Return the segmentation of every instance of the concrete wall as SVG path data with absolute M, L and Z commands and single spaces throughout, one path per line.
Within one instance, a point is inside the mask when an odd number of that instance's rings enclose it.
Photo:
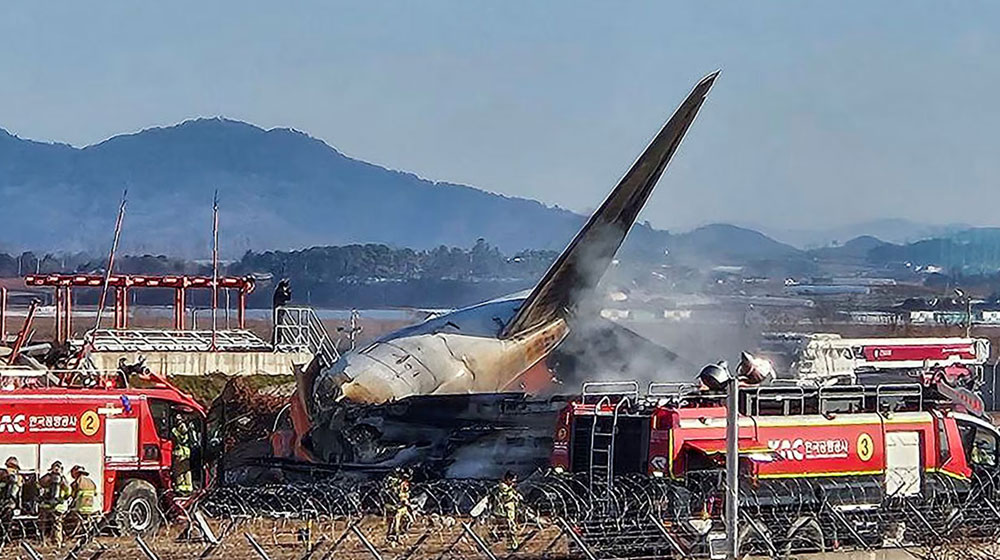
M 294 364 L 307 364 L 312 358 L 312 354 L 303 352 L 283 353 L 273 352 L 101 352 L 91 353 L 91 358 L 98 370 L 111 371 L 117 369 L 119 359 L 124 357 L 128 363 L 134 363 L 140 355 L 144 357 L 150 370 L 167 376 L 200 375 L 212 373 L 223 373 L 227 375 L 292 375 Z

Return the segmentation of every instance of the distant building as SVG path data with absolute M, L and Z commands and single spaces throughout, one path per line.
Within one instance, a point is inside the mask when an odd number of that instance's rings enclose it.
M 935 322 L 934 317 L 936 311 L 930 310 L 918 310 L 909 312 L 909 322 L 915 324 L 931 324 Z
M 814 284 L 800 284 L 798 285 L 786 286 L 785 291 L 790 294 L 799 295 L 824 296 L 847 295 L 865 295 L 870 293 L 870 288 L 866 286 L 850 285 Z
M 688 309 L 668 309 L 663 311 L 663 318 L 670 321 L 683 321 L 690 320 L 692 316 L 692 310 Z
M 949 310 L 920 310 L 920 311 L 910 311 L 910 323 L 915 324 L 948 325 L 964 325 L 967 321 L 967 315 L 965 311 Z
M 985 324 L 1000 324 L 1000 310 L 992 309 L 985 309 L 981 311 L 981 316 L 977 322 Z
M 600 311 L 601 317 L 611 320 L 624 320 L 629 318 L 629 310 L 625 309 L 613 309 L 605 308 Z
M 856 324 L 877 325 L 894 325 L 900 323 L 900 318 L 897 313 L 885 311 L 850 311 L 845 313 L 849 321 Z
M 830 280 L 830 284 L 843 286 L 846 285 L 850 285 L 874 287 L 889 287 L 897 285 L 897 280 L 890 278 L 878 278 L 856 277 L 843 277 L 839 278 L 834 278 Z

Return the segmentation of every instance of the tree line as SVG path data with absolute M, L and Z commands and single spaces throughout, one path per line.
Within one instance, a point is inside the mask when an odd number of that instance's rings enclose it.
M 391 247 L 383 244 L 356 244 L 340 246 L 324 246 L 292 251 L 247 252 L 238 260 L 220 264 L 220 273 L 232 275 L 267 275 L 314 281 L 374 282 L 425 279 L 466 280 L 526 279 L 539 277 L 557 256 L 555 251 L 529 250 L 506 256 L 482 238 L 469 248 L 439 246 L 430 250 L 417 250 Z M 13 277 L 39 273 L 70 273 L 93 274 L 104 273 L 106 258 L 83 253 L 61 254 L 24 252 L 19 255 L 0 253 L 0 277 Z M 125 274 L 211 274 L 211 263 L 157 255 L 123 255 L 115 261 L 115 272 Z
M 258 277 L 260 289 L 251 298 L 251 305 L 263 307 L 268 305 L 270 285 L 282 277 L 291 280 L 297 299 L 315 305 L 350 306 L 462 305 L 532 285 L 545 271 L 558 254 L 554 251 L 532 250 L 506 255 L 483 239 L 479 239 L 469 248 L 441 246 L 427 251 L 392 247 L 382 244 L 359 244 L 315 247 L 293 251 L 246 252 L 240 259 L 220 264 L 220 274 L 237 276 L 252 275 Z M 107 258 L 82 253 L 38 255 L 30 251 L 17 255 L 0 253 L 0 277 L 14 277 L 37 273 L 104 274 Z M 211 262 L 189 260 L 160 255 L 127 255 L 117 258 L 114 267 L 115 273 L 161 275 L 170 274 L 211 275 Z

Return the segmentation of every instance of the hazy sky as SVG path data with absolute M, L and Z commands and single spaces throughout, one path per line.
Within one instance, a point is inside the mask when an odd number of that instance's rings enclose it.
M 787 227 L 822 227 L 881 217 L 1000 226 L 999 154 L 1000 2 L 581 2 L 506 1 L 320 2 L 4 2 L 0 8 L 0 126 L 22 137 L 86 145 L 116 134 L 201 116 L 224 115 L 267 127 L 290 126 L 319 137 L 351 156 L 436 179 L 454 181 L 584 211 L 595 207 L 698 78 L 718 67 L 724 72 L 643 216 L 657 226 L 676 230 L 716 220 Z

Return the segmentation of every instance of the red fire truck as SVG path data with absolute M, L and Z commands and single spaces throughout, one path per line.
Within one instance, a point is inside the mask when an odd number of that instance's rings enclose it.
M 769 386 L 741 387 L 739 437 L 741 480 L 744 505 L 758 511 L 784 509 L 810 522 L 767 528 L 783 535 L 805 525 L 820 533 L 811 538 L 832 548 L 846 539 L 822 534 L 820 527 L 850 527 L 848 540 L 872 529 L 863 514 L 875 508 L 884 513 L 907 502 L 932 503 L 946 494 L 959 503 L 983 480 L 994 481 L 1000 473 L 999 432 L 990 422 L 966 411 L 948 395 L 921 384 L 807 386 L 777 383 Z M 609 493 L 615 477 L 645 475 L 677 488 L 672 494 L 686 496 L 674 510 L 676 524 L 707 535 L 723 494 L 718 489 L 724 468 L 726 419 L 725 398 L 696 384 L 654 384 L 641 396 L 637 384 L 586 383 L 581 397 L 562 410 L 556 428 L 552 461 L 555 472 L 584 473 L 593 495 L 601 495 L 606 484 Z M 881 536 L 872 534 L 864 546 L 872 546 Z M 948 513 L 943 505 L 928 510 Z
M 920 377 L 932 372 L 945 378 L 953 385 L 974 389 L 982 384 L 983 368 L 990 356 L 989 340 L 980 338 L 936 337 L 926 338 L 891 337 L 879 338 L 844 338 L 836 334 L 765 333 L 758 355 L 771 361 L 780 377 L 819 382 L 837 381 L 856 382 L 859 375 L 892 373 Z
M 134 532 L 145 532 L 158 528 L 169 499 L 173 504 L 171 467 L 173 444 L 171 431 L 178 417 L 204 439 L 206 412 L 196 401 L 161 378 L 148 388 L 116 387 L 117 374 L 108 379 L 94 379 L 91 387 L 68 386 L 53 378 L 51 373 L 20 369 L 0 369 L 0 461 L 12 456 L 18 459 L 25 484 L 20 515 L 27 517 L 37 514 L 37 505 L 32 500 L 32 490 L 37 478 L 45 474 L 54 461 L 61 461 L 67 474 L 72 465 L 82 465 L 95 481 L 104 512 L 113 514 L 121 526 Z M 191 465 L 196 488 L 206 484 L 204 446 L 195 446 Z

